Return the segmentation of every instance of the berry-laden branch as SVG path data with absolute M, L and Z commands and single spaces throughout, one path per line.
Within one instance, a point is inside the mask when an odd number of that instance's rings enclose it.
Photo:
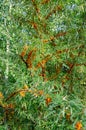
M 57 59 L 58 56 L 60 59 L 60 55 L 64 53 L 67 53 L 65 54 L 69 53 L 71 51 L 79 50 L 78 54 L 77 55 L 77 56 L 71 53 L 70 53 L 70 57 L 73 62 L 74 60 L 74 63 L 70 63 L 72 62 L 66 60 L 65 63 L 69 68 L 67 71 L 67 75 L 63 78 L 62 82 L 65 82 L 64 81 L 64 79 L 69 80 L 68 75 L 71 74 L 72 70 L 73 70 L 74 66 L 85 65 L 85 63 L 82 64 L 76 63 L 74 59 L 76 59 L 76 57 L 79 57 L 82 53 L 81 49 L 85 48 L 83 47 L 85 46 L 81 44 L 80 46 L 73 47 L 61 50 L 57 50 L 57 51 L 50 55 L 48 55 L 39 62 L 38 62 L 36 66 L 34 66 L 34 70 L 35 72 L 40 68 L 41 68 L 41 72 L 40 76 L 42 76 L 44 81 L 49 80 L 56 79 L 59 73 L 62 72 L 62 62 L 59 66 L 59 68 L 56 68 L 56 73 L 50 76 L 51 77 L 46 77 L 46 64 L 54 55 Z M 36 56 L 37 58 L 36 51 L 38 49 L 34 49 L 30 51 L 29 52 L 26 59 L 24 59 L 25 53 L 26 55 L 26 50 L 24 49 L 21 53 L 20 55 L 22 60 L 26 65 L 26 67 L 31 69 L 32 67 L 33 69 L 33 62 L 35 58 Z M 61 83 L 63 84 L 65 83 L 63 83 Z
M 26 65 L 27 68 L 32 68 L 32 63 L 36 56 L 36 48 L 35 48 L 29 52 L 28 51 L 28 55 L 26 59 L 24 59 L 24 57 L 26 54 L 26 49 L 23 49 L 23 50 L 20 55 L 20 56 L 22 60 Z
M 48 4 L 50 1 L 51 0 L 42 0 L 41 4 Z
M 36 13 L 39 13 L 40 11 L 35 1 L 36 0 L 32 0 L 33 5 L 36 11 Z
M 60 6 L 56 5 L 48 14 L 45 18 L 45 20 L 49 19 L 50 16 L 53 16 L 51 15 L 57 12 L 57 11 L 61 11 L 62 9 L 63 8 L 59 5 Z

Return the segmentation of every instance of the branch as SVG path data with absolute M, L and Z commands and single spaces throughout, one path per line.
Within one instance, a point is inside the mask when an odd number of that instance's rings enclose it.
M 17 95 L 22 91 L 28 92 L 30 90 L 26 89 L 23 89 L 19 90 L 15 92 L 14 92 L 7 97 L 5 101 L 7 101 L 11 99 L 13 97 Z
M 50 11 L 46 17 L 44 18 L 47 19 L 52 15 L 52 14 L 57 12 L 58 11 L 62 10 L 62 7 L 57 5 L 58 6 L 54 7 L 54 9 Z

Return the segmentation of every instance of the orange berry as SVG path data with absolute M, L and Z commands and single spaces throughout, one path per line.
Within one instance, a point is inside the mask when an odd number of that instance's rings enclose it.
M 3 99 L 4 97 L 2 93 L 0 91 L 0 99 Z
M 49 103 L 53 100 L 49 97 L 48 97 L 44 100 L 46 100 L 46 104 L 49 105 Z
M 25 91 L 20 91 L 22 92 L 19 92 L 21 97 L 25 97 Z
M 82 126 L 81 122 L 77 122 L 75 125 L 76 130 L 81 130 Z

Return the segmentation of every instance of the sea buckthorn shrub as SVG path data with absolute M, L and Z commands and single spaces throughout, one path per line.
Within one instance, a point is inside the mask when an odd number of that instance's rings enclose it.
M 0 129 L 3 130 L 86 130 L 86 21 L 85 23 L 86 15 L 86 4 L 85 0 L 67 0 L 63 1 L 51 0 L 16 0 L 6 1 L 1 1 L 0 10 L 1 23 L 0 30 Z

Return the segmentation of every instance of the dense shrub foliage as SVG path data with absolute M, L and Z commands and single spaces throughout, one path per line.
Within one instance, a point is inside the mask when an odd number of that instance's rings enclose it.
M 1 22 L 0 31 L 0 130 L 86 130 L 86 4 L 85 0 L 36 0 L 0 0 L 0 24 Z

